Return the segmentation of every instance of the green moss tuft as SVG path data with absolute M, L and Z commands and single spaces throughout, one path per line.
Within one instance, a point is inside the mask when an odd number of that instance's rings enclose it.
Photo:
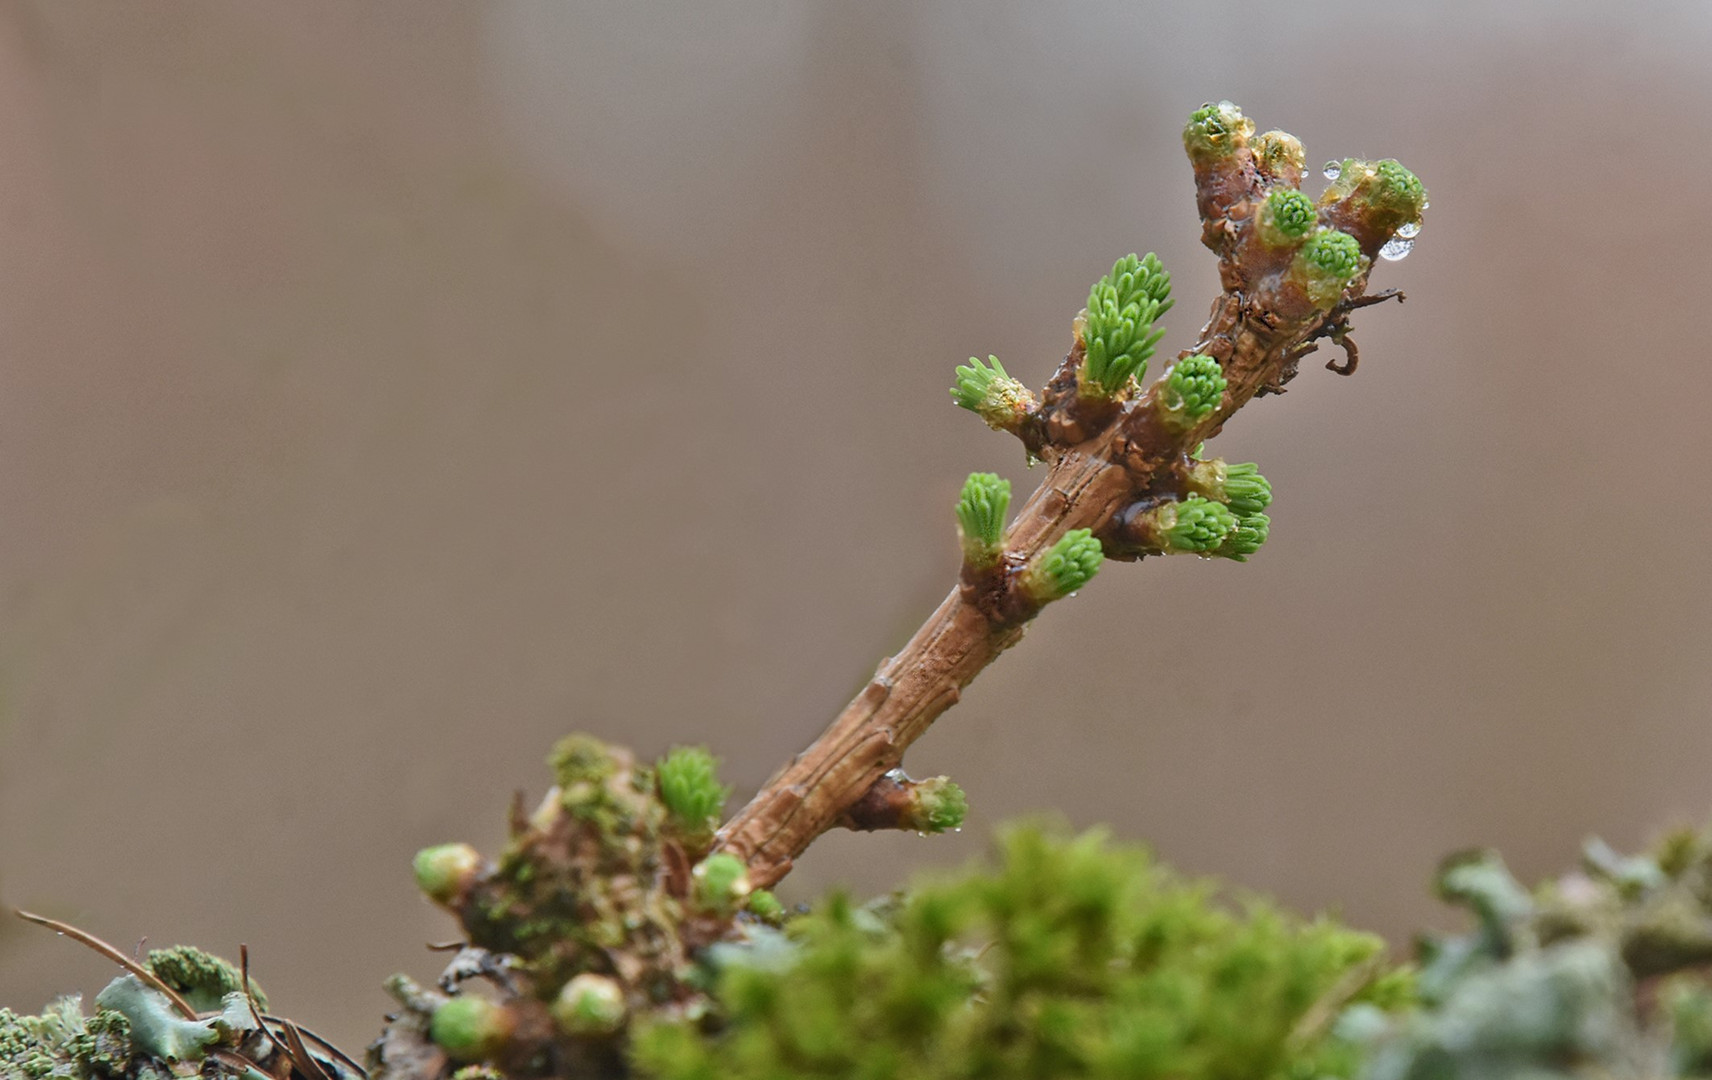
M 1257 901 L 1233 910 L 1213 901 L 1209 885 L 1177 879 L 1138 849 L 1111 844 L 1099 832 L 1072 838 L 1055 829 L 1022 826 L 1002 834 L 997 866 L 922 885 L 888 908 L 863 909 L 837 894 L 787 927 L 795 947 L 782 963 L 725 965 L 716 984 L 717 1025 L 657 1021 L 639 1034 L 634 1056 L 642 1074 L 664 1080 L 907 1077 L 957 1078 L 1122 1077 L 1140 1080 L 1224 1080 L 1242 1077 L 1350 1077 L 1358 1064 L 1352 1045 L 1303 1020 L 1322 1001 L 1397 1007 L 1407 988 L 1376 975 L 1382 943 L 1325 922 L 1300 923 Z

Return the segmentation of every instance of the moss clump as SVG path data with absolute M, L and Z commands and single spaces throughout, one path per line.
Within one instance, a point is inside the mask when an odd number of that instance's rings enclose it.
M 1299 923 L 1258 902 L 1232 908 L 1215 902 L 1207 885 L 1175 878 L 1139 850 L 1110 844 L 1099 832 L 1072 839 L 1053 829 L 1020 827 L 1003 834 L 997 867 L 922 886 L 888 907 L 863 909 L 838 894 L 788 926 L 790 949 L 751 960 L 729 953 L 718 977 L 714 1022 L 656 1022 L 639 1036 L 633 1056 L 642 1073 L 664 1080 L 740 1080 L 783 1077 L 1037 1078 L 1102 1077 L 1150 1078 L 1347 1077 L 1356 1069 L 1355 1047 L 1313 1020 L 1315 1009 L 1335 1015 L 1357 1001 L 1388 1009 L 1409 1000 L 1406 981 L 1376 974 L 1381 942 L 1325 922 Z

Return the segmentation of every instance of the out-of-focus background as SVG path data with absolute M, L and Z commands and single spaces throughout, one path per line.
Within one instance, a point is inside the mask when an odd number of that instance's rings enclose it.
M 72 920 L 119 943 L 248 945 L 278 1008 L 356 1048 L 378 1029 L 387 973 L 432 974 L 451 924 L 414 894 L 408 860 L 420 845 L 458 838 L 496 849 L 511 790 L 542 791 L 549 743 L 582 728 L 654 755 L 676 741 L 711 744 L 744 796 L 813 735 L 949 587 L 956 557 L 950 505 L 966 472 L 992 468 L 1032 487 L 1017 446 L 948 403 L 952 366 L 989 351 L 1037 384 L 1062 354 L 1089 283 L 1124 252 L 1157 250 L 1177 280 L 1167 351 L 1190 342 L 1217 285 L 1199 236 L 1178 132 L 1193 107 L 1224 96 L 1304 139 L 1311 159 L 1399 156 L 1428 184 L 1433 204 L 1414 255 L 1373 275 L 1410 301 L 1360 314 L 1361 372 L 1341 380 L 1310 362 L 1289 393 L 1246 410 L 1216 450 L 1261 463 L 1278 491 L 1271 544 L 1248 565 L 1170 559 L 1111 566 L 1079 598 L 1053 608 L 909 756 L 913 772 L 953 774 L 976 808 L 960 837 L 831 835 L 799 864 L 787 900 L 842 880 L 868 892 L 977 853 L 995 821 L 1041 807 L 1151 843 L 1172 862 L 1394 935 L 1446 919 L 1423 888 L 1438 855 L 1473 843 L 1500 845 L 1524 876 L 1567 865 L 1589 831 L 1622 845 L 1712 811 L 1712 581 L 1702 567 L 1712 513 L 1706 181 L 1712 169 L 1712 8 L 1702 3 L 919 3 L 24 3 L 0 8 L 0 901 Z M 107 964 L 10 918 L 0 922 L 0 1002 L 33 1009 L 54 992 L 100 987 Z

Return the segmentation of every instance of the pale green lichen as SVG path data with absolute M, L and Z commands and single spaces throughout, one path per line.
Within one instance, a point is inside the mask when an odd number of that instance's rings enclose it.
M 1169 275 L 1151 252 L 1139 260 L 1133 253 L 1117 261 L 1110 273 L 1095 283 L 1090 292 L 1084 323 L 1085 355 L 1078 372 L 1079 392 L 1086 397 L 1110 400 L 1124 395 L 1144 371 L 1164 331 L 1153 324 L 1171 307 Z
M 963 485 L 956 508 L 963 559 L 972 569 L 983 569 L 994 564 L 1002 552 L 1002 541 L 1011 494 L 1011 482 L 991 473 L 971 473 Z
M 1104 557 L 1100 541 L 1091 535 L 1091 530 L 1084 528 L 1069 531 L 1048 550 L 1032 559 L 1022 576 L 1022 588 L 1035 602 L 1044 604 L 1065 597 L 1079 589 L 1097 573 Z

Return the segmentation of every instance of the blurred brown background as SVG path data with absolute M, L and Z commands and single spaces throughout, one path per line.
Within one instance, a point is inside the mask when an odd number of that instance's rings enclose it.
M 1712 516 L 1706 181 L 1712 170 L 1712 9 L 1702 3 L 1133 3 L 97 4 L 45 2 L 0 9 L 0 899 L 75 921 L 118 942 L 248 944 L 279 1008 L 355 1047 L 377 1030 L 385 974 L 437 970 L 421 946 L 451 926 L 413 893 L 407 860 L 420 845 L 459 837 L 493 849 L 512 788 L 540 792 L 551 740 L 580 727 L 655 754 L 677 740 L 711 743 L 744 795 L 810 737 L 941 596 L 955 569 L 951 500 L 966 471 L 995 468 L 1031 485 L 1016 445 L 948 404 L 952 366 L 989 351 L 1037 383 L 1062 353 L 1089 283 L 1121 253 L 1156 249 L 1177 277 L 1167 350 L 1190 342 L 1215 288 L 1177 135 L 1193 106 L 1226 96 L 1326 157 L 1398 155 L 1421 174 L 1434 201 L 1415 255 L 1374 275 L 1411 298 L 1358 319 L 1363 369 L 1347 381 L 1318 369 L 1243 415 L 1217 449 L 1260 461 L 1278 490 L 1272 543 L 1248 566 L 1176 560 L 1112 567 L 1076 600 L 1053 609 L 910 756 L 913 771 L 953 773 L 976 807 L 960 837 L 830 837 L 800 865 L 787 899 L 842 880 L 868 891 L 977 852 L 994 821 L 1040 807 L 1150 842 L 1175 863 L 1394 934 L 1444 918 L 1423 887 L 1440 852 L 1495 843 L 1529 876 L 1566 864 L 1587 831 L 1630 845 L 1665 823 L 1712 812 L 1712 584 L 1701 565 Z M 70 943 L 0 920 L 0 1003 L 33 1008 L 56 991 L 98 988 L 109 969 Z M 1083 674 L 1070 698 L 1047 675 L 1069 659 Z

